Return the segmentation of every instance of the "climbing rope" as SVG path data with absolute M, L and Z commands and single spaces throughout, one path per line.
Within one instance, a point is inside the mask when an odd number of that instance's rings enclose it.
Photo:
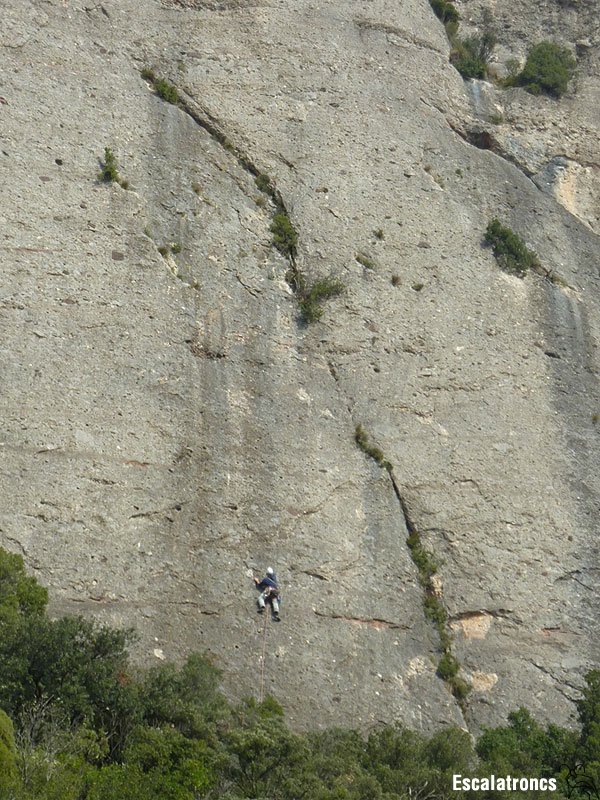
M 268 622 L 270 614 L 267 608 L 264 613 L 263 637 L 262 648 L 260 678 L 259 702 L 261 705 L 264 700 L 264 687 L 265 667 L 267 632 Z

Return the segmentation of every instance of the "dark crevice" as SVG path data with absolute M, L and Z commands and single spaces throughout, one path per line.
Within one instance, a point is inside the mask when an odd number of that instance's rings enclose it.
M 482 128 L 475 128 L 463 130 L 447 119 L 448 125 L 462 140 L 479 149 L 488 150 L 514 166 L 540 190 L 533 180 L 535 173 L 527 168 L 510 153 L 503 148 L 492 133 Z
M 505 609 L 499 608 L 501 609 L 482 609 L 460 612 L 450 617 L 449 620 L 454 621 L 459 621 L 465 619 L 470 619 L 476 617 L 487 616 L 495 618 L 505 619 L 510 617 L 514 614 L 512 610 Z
M 287 207 L 281 194 L 269 177 L 242 151 L 236 146 L 232 142 L 220 127 L 217 120 L 203 107 L 200 113 L 194 106 L 198 103 L 186 93 L 185 97 L 179 94 L 179 106 L 197 125 L 203 129 L 230 154 L 235 158 L 240 166 L 255 179 L 258 189 L 269 198 L 274 208 L 273 218 L 280 213 L 289 219 L 290 217 Z M 304 289 L 304 280 L 297 266 L 295 246 L 285 253 L 290 267 L 285 279 L 295 295 Z
M 316 572 L 315 572 L 308 570 L 300 570 L 301 573 L 307 575 L 307 576 L 315 578 L 322 581 L 328 581 L 329 579 L 325 576 Z
M 314 610 L 316 616 L 323 618 L 346 621 L 348 622 L 367 625 L 379 630 L 386 628 L 393 629 L 410 630 L 410 626 L 405 625 L 380 618 L 372 617 L 359 617 L 348 615 L 337 614 L 333 613 L 329 614 Z

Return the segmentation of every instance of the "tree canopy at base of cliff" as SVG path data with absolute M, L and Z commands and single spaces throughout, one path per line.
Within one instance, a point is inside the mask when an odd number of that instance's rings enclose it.
M 228 703 L 219 689 L 219 671 L 202 655 L 192 654 L 180 668 L 168 663 L 143 671 L 131 665 L 126 646 L 135 638 L 133 632 L 110 629 L 76 616 L 52 620 L 46 613 L 47 592 L 25 573 L 22 558 L 0 549 L 0 708 L 0 800 L 195 800 L 199 798 L 294 800 L 390 800 L 453 797 L 453 777 L 503 776 L 556 779 L 558 789 L 554 797 L 589 798 L 600 784 L 600 671 L 589 672 L 578 706 L 580 729 L 574 732 L 553 725 L 543 728 L 524 707 L 510 714 L 507 726 L 486 730 L 475 743 L 466 731 L 448 727 L 429 737 L 394 724 L 370 731 L 331 729 L 299 734 L 288 730 L 280 704 L 269 696 L 262 704 L 250 699 L 237 706 Z M 512 792 L 511 797 L 541 797 L 545 792 Z M 503 798 L 504 792 L 473 793 L 475 797 Z M 322 729 L 326 717 L 314 721 Z

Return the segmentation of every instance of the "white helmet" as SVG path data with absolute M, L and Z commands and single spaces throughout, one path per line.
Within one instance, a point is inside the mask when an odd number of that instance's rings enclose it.
M 268 567 L 266 571 L 267 575 L 271 576 L 274 575 L 274 570 L 272 567 Z

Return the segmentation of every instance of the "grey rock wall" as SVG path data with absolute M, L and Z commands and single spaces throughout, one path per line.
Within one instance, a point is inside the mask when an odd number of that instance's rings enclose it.
M 500 722 L 522 703 L 541 718 L 568 723 L 582 673 L 598 661 L 596 583 L 598 291 L 597 182 L 587 181 L 585 209 L 543 186 L 551 156 L 580 164 L 573 153 L 597 147 L 595 107 L 584 102 L 599 90 L 593 70 L 579 74 L 576 93 L 559 102 L 465 84 L 448 62 L 448 39 L 426 2 L 249 3 L 41 0 L 7 8 L 0 44 L 9 69 L 4 72 L 0 168 L 5 189 L 2 274 L 3 438 L 1 544 L 23 554 L 27 565 L 49 587 L 55 613 L 81 613 L 140 630 L 136 657 L 145 663 L 206 649 L 223 670 L 226 690 L 233 697 L 261 693 L 263 622 L 255 613 L 251 574 L 274 564 L 284 585 L 283 624 L 268 627 L 263 688 L 281 699 L 294 725 L 370 725 L 395 719 L 427 731 L 446 722 L 476 728 Z M 284 257 L 271 247 L 272 202 L 257 187 L 248 165 L 272 177 L 300 236 L 297 265 L 309 281 L 332 274 L 348 286 L 344 295 L 329 302 L 320 323 L 302 324 Z M 440 637 L 423 612 L 424 593 L 407 545 L 406 514 L 440 564 L 436 590 L 448 609 L 454 652 L 473 691 L 462 709 L 436 673 Z M 481 240 L 488 220 L 495 215 L 519 232 L 561 285 L 534 273 L 522 281 L 501 272 Z M 469 131 L 486 127 L 494 103 L 508 109 L 494 150 L 469 144 Z M 168 105 L 139 75 L 146 66 L 178 86 L 185 108 Z M 394 466 L 392 479 L 353 442 L 360 423 Z M 128 190 L 96 180 L 105 146 L 113 147 Z M 560 132 L 537 153 L 540 119 Z

